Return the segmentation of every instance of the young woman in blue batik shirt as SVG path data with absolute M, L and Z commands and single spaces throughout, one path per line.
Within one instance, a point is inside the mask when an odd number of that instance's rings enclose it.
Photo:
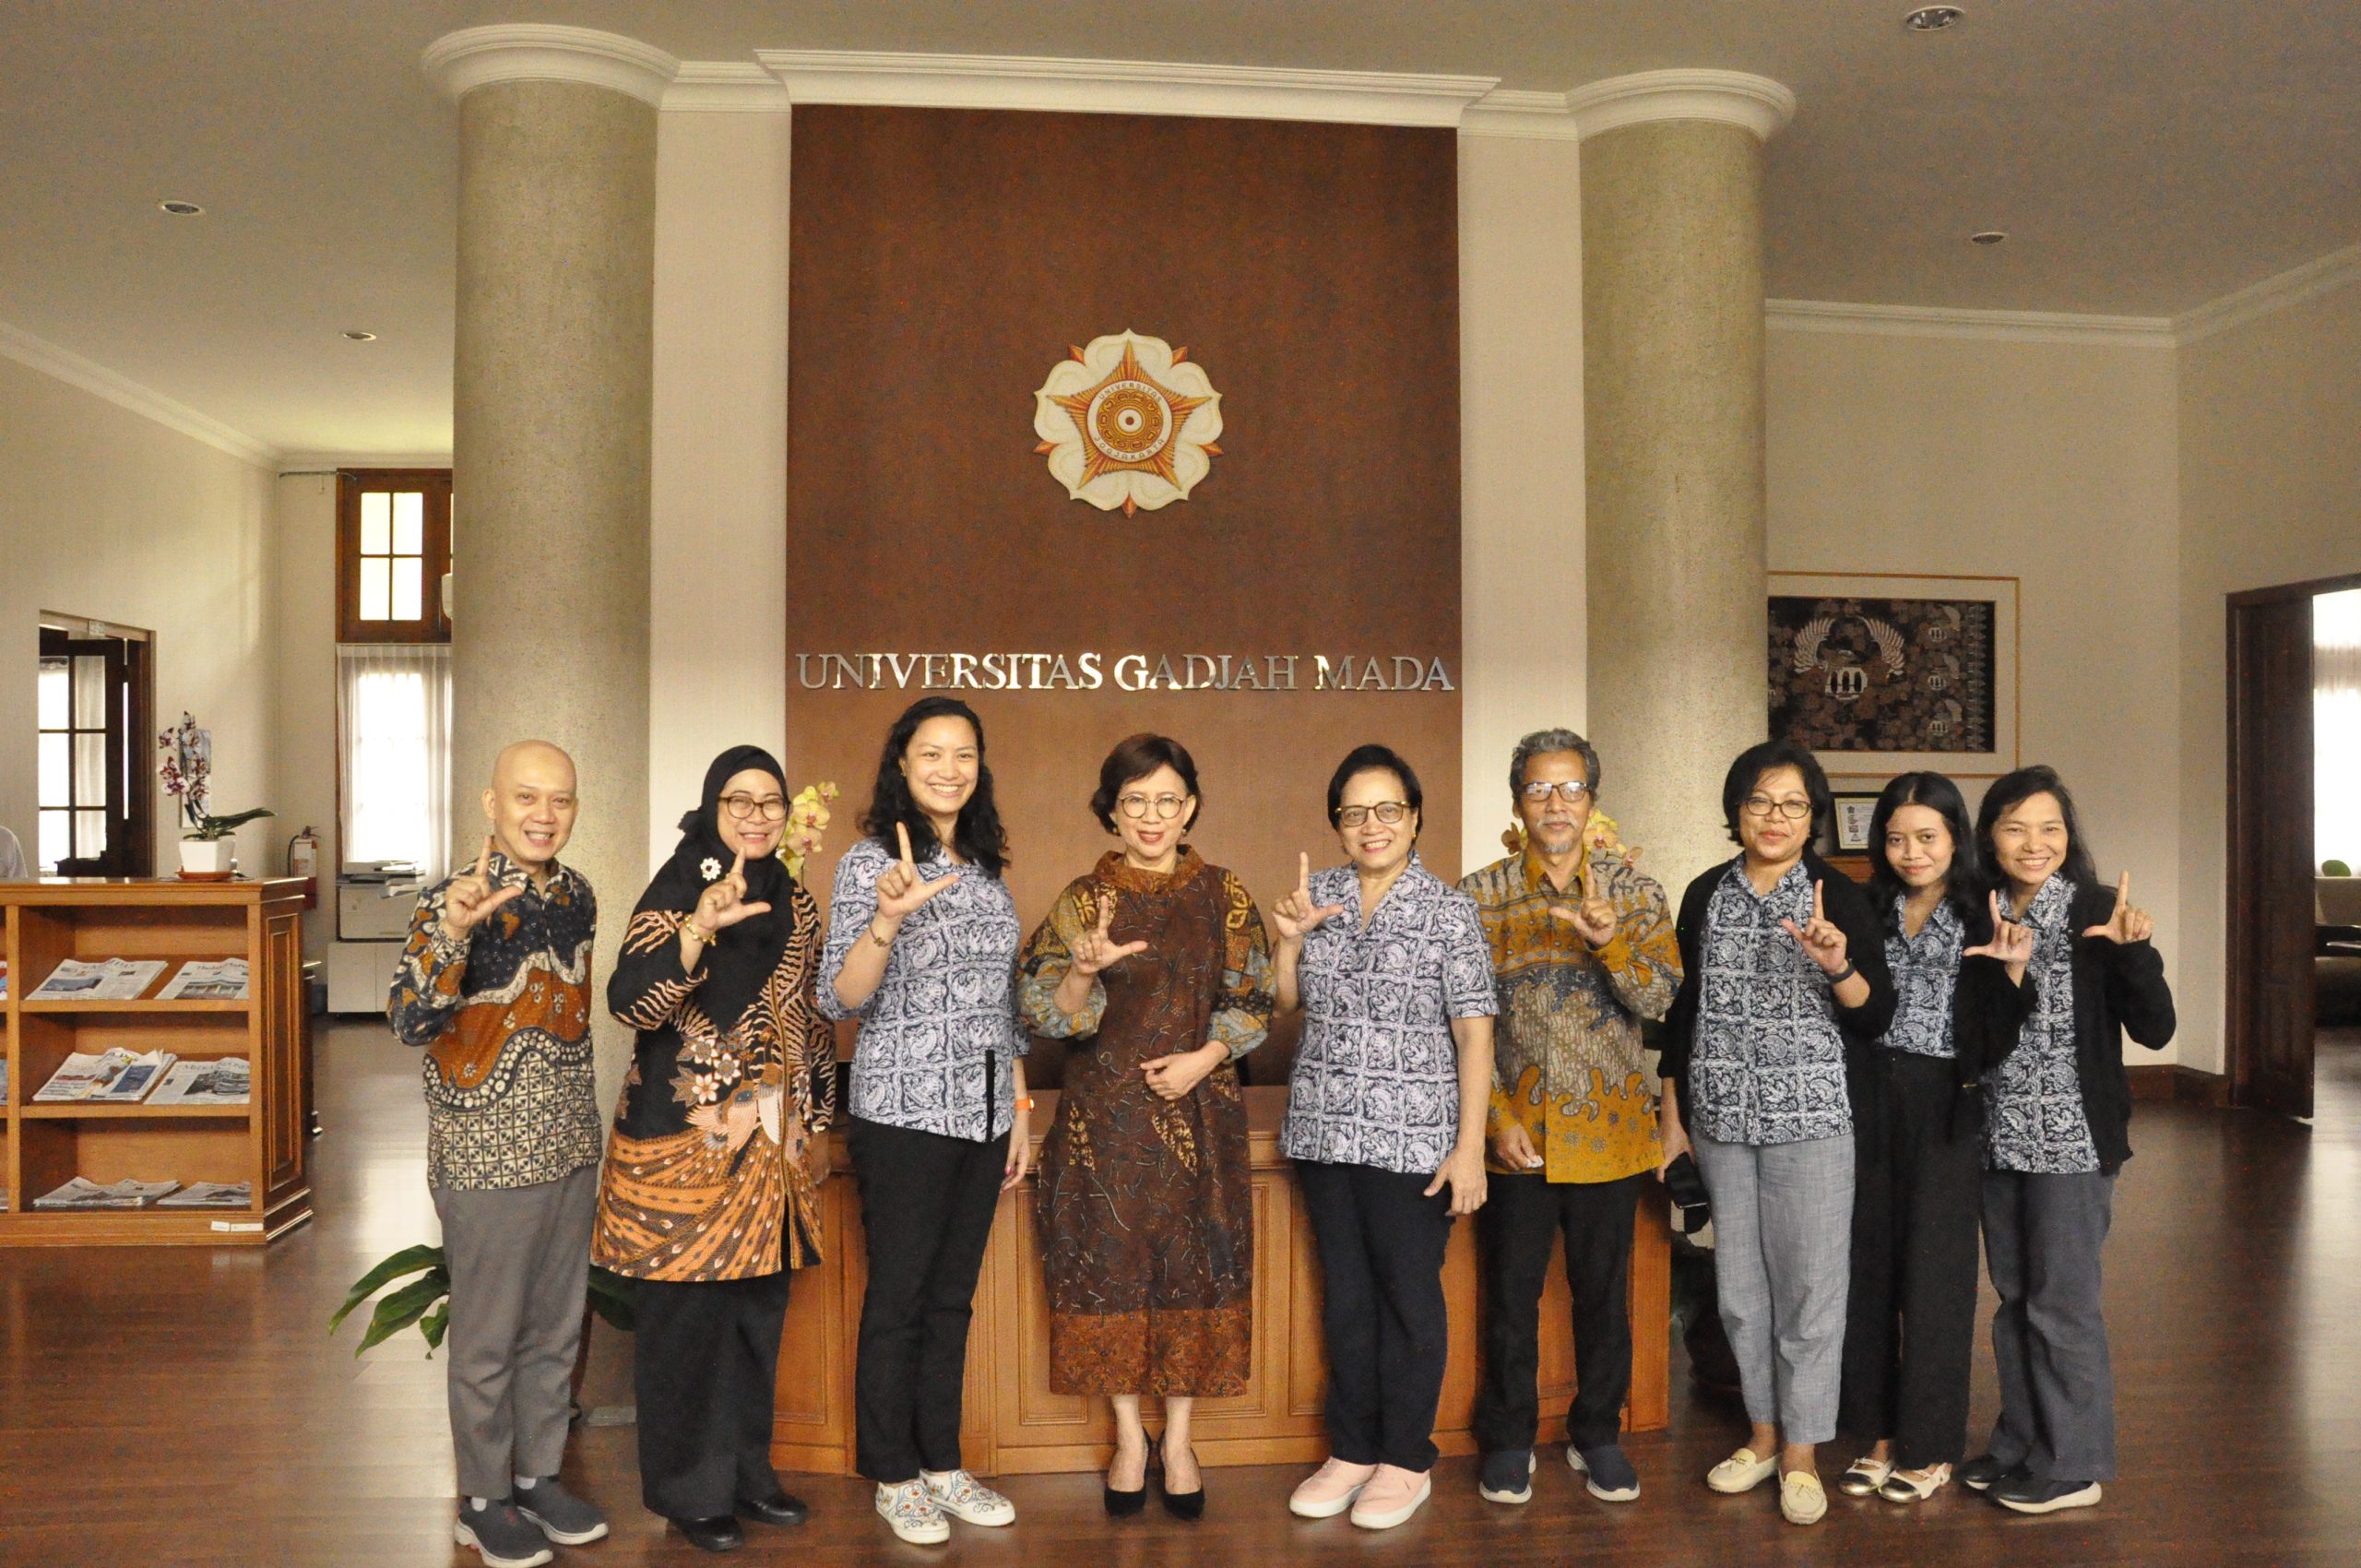
M 1849 1082 L 1859 1078 L 1894 1012 L 1880 925 L 1865 893 L 1809 850 L 1815 828 L 1833 809 L 1828 781 L 1810 751 L 1791 742 L 1765 742 L 1739 754 L 1727 773 L 1723 794 L 1726 824 L 1741 854 L 1694 879 L 1683 897 L 1675 927 L 1685 977 L 1667 1016 L 1660 1121 L 1666 1166 L 1691 1148 L 1711 1200 L 1720 1312 L 1739 1371 L 1750 1436 L 1705 1478 L 1713 1491 L 1743 1493 L 1777 1476 L 1782 1515 L 1794 1525 L 1816 1524 L 1828 1507 L 1816 1466 L 1816 1446 L 1835 1437 L 1854 1197 L 1857 1119 Z
M 1008 858 L 979 718 L 959 700 L 928 696 L 910 706 L 888 731 L 863 832 L 837 866 L 816 999 L 823 1015 L 860 1019 L 852 1068 L 848 1145 L 862 1207 L 868 1275 L 858 1340 L 854 1403 L 858 1470 L 877 1484 L 876 1510 L 900 1538 L 919 1544 L 946 1540 L 949 1517 L 985 1526 L 1012 1524 L 1014 1506 L 964 1469 L 958 1443 L 971 1304 L 1001 1192 L 1016 1185 L 1030 1169 L 1029 1108 L 1021 1060 L 1028 1041 L 1016 1018 L 1014 965 L 1022 930 L 1002 873 Z
M 1962 1467 L 1960 1479 L 2015 1512 L 2036 1514 L 2095 1504 L 2116 1468 L 2113 1386 L 2101 1297 L 2100 1253 L 2110 1225 L 2114 1180 L 2130 1152 L 2127 1135 L 2131 1103 L 2122 1059 L 2122 1036 L 2156 1049 L 2172 1039 L 2177 1017 L 2148 914 L 2131 903 L 2128 874 L 2108 887 L 2097 874 L 2068 789 L 2053 768 L 2032 766 L 1999 778 L 1986 794 L 1976 820 L 1979 849 L 1993 869 L 2009 919 L 2031 929 L 2034 948 L 2026 974 L 2035 997 L 2014 1046 L 1986 1077 L 1989 1121 L 1982 1208 L 1987 1266 L 1999 1302 L 1992 1333 L 2002 1408 L 1987 1453 Z
M 2022 980 L 2033 949 L 2030 931 L 2007 919 L 1997 892 L 1987 889 L 1965 803 L 1956 785 L 1939 773 L 1910 772 L 1887 785 L 1872 814 L 1870 899 L 1884 923 L 1883 950 L 1897 992 L 1893 1021 L 1857 1084 L 1856 1191 L 1839 1427 L 1874 1443 L 1839 1479 L 1842 1491 L 1906 1503 L 1925 1500 L 1948 1482 L 1964 1455 L 1977 1286 L 1977 1249 L 1984 1143 L 1983 1075 L 2014 1044 L 2032 999 Z

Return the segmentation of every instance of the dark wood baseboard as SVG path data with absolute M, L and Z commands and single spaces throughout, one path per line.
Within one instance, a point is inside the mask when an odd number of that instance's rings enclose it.
M 2225 1075 L 2179 1064 L 2130 1065 L 2126 1071 L 2134 1100 L 2165 1100 L 2218 1108 L 2230 1105 L 2228 1081 Z

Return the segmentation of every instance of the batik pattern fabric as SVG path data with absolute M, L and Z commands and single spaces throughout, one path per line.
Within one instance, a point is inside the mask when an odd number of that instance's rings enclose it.
M 857 944 L 870 940 L 879 879 L 896 859 L 875 840 L 866 837 L 849 848 L 836 867 L 818 990 L 818 1007 L 829 1019 L 860 1018 L 852 1071 L 852 1115 L 863 1120 L 978 1142 L 999 1136 L 1013 1124 L 1014 1061 L 1029 1048 L 1017 1022 L 1014 992 L 1014 964 L 1023 932 L 1005 882 L 977 866 L 955 862 L 937 846 L 917 863 L 919 875 L 931 882 L 956 873 L 958 880 L 908 915 L 896 935 L 879 987 L 860 1008 L 846 1008 L 836 997 L 835 983 Z
M 620 1275 L 678 1283 L 750 1278 L 821 1261 L 817 1190 L 803 1157 L 804 1146 L 835 1121 L 837 1080 L 834 1031 L 813 1003 L 822 921 L 815 902 L 800 883 L 789 882 L 785 899 L 793 928 L 754 1002 L 724 1028 L 699 1006 L 698 985 L 710 965 L 690 973 L 682 968 L 680 932 L 688 911 L 642 908 L 626 929 L 609 1000 L 617 1018 L 640 1031 L 615 1114 L 600 1184 L 592 1260 Z
M 1830 979 L 1782 923 L 1803 929 L 1812 917 L 1813 884 L 1809 869 L 1800 861 L 1766 894 L 1757 895 L 1739 858 L 1732 861 L 1708 903 L 1701 953 L 1699 1002 L 1689 1072 L 1692 1105 L 1684 1109 L 1693 1130 L 1722 1143 L 1761 1146 L 1839 1136 L 1852 1131 L 1845 1047 Z
M 421 1073 L 428 1115 L 427 1173 L 431 1187 L 457 1190 L 509 1189 L 551 1182 L 599 1161 L 602 1141 L 592 1062 L 589 983 L 597 904 L 587 878 L 562 865 L 552 868 L 546 888 L 537 888 L 526 870 L 494 849 L 485 862 L 493 888 L 519 891 L 462 940 L 454 941 L 442 926 L 448 891 L 459 873 L 421 892 L 390 990 L 387 1016 L 397 1039 L 424 1050 Z
M 1050 1309 L 1050 1385 L 1059 1394 L 1223 1397 L 1243 1393 L 1251 1368 L 1253 1241 L 1247 1122 L 1235 1061 L 1262 1042 L 1274 1010 L 1267 935 L 1262 917 L 1240 880 L 1184 848 L 1171 873 L 1138 870 L 1116 851 L 1062 891 L 1019 958 L 1019 1005 L 1029 1029 L 1070 1041 L 1057 1115 L 1043 1141 L 1036 1194 Z M 1078 941 L 1096 926 L 1111 897 L 1113 942 L 1148 944 L 1094 978 L 1084 1009 L 1068 1015 L 1053 1000 Z M 1185 1096 L 1167 1101 L 1146 1087 L 1144 1063 L 1218 1042 L 1226 1057 Z
M 1456 1145 L 1461 1100 L 1453 1020 L 1497 1013 L 1489 954 L 1474 900 L 1433 876 L 1415 853 L 1363 924 L 1358 875 L 1350 866 L 1326 869 L 1312 875 L 1309 890 L 1314 906 L 1341 906 L 1341 911 L 1308 932 L 1297 966 L 1304 1021 L 1282 1134 L 1282 1149 L 1291 1159 L 1361 1165 L 1399 1173 L 1432 1173 Z
M 1949 898 L 1939 901 L 1915 937 L 1906 934 L 1904 922 L 1906 896 L 1897 896 L 1885 947 L 1886 959 L 1895 985 L 1897 1001 L 1893 1020 L 1882 1040 L 1884 1047 L 1915 1054 L 1947 1059 L 1956 1057 L 1954 999 L 1965 943 L 1964 926 L 1958 911 Z
M 2035 992 L 2033 1008 L 2021 1028 L 2017 1047 L 2004 1058 L 1988 1080 L 1988 1165 L 1997 1170 L 2038 1174 L 2084 1174 L 2101 1169 L 2082 1094 L 2076 1042 L 2073 967 L 2072 883 L 2055 874 L 2036 892 L 2021 919 L 2034 935 L 2035 951 L 2026 971 Z
M 1659 1083 L 1643 1050 L 1641 1022 L 1663 1017 L 1679 985 L 1681 964 L 1667 902 L 1660 884 L 1640 873 L 1619 847 L 1596 847 L 1586 852 L 1576 887 L 1560 894 L 1530 851 L 1501 860 L 1463 878 L 1458 888 L 1475 901 L 1489 952 L 1498 1009 L 1494 1039 L 1495 1083 L 1487 1120 L 1493 1137 L 1512 1124 L 1524 1128 L 1551 1182 L 1604 1182 L 1656 1169 L 1662 1156 L 1658 1115 Z M 1551 909 L 1578 904 L 1587 892 L 1608 900 L 1615 911 L 1616 933 L 1597 950 Z

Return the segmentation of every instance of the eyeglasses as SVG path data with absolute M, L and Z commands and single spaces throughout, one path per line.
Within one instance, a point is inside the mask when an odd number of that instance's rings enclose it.
M 1358 805 L 1343 807 L 1337 812 L 1336 821 L 1340 826 L 1348 828 L 1361 826 L 1372 814 L 1380 824 L 1395 825 L 1403 821 L 1409 808 L 1406 802 L 1387 802 L 1366 806 Z
M 1756 794 L 1747 797 L 1743 803 L 1743 809 L 1747 815 L 1765 819 L 1775 813 L 1789 821 L 1800 820 L 1809 815 L 1812 809 L 1809 800 L 1791 797 L 1775 801 L 1765 795 Z
M 1152 807 L 1154 816 L 1158 820 L 1171 820 L 1180 814 L 1187 803 L 1185 798 L 1163 793 L 1153 798 L 1138 794 L 1127 794 L 1119 798 L 1117 804 L 1121 814 L 1128 818 L 1140 821 L 1149 815 Z
M 720 796 L 718 803 L 732 820 L 744 821 L 759 813 L 764 821 L 781 822 L 787 816 L 787 802 L 778 796 L 757 798 L 744 792 Z
M 1590 791 L 1588 782 L 1579 780 L 1569 780 L 1555 784 L 1548 781 L 1536 779 L 1524 784 L 1521 793 L 1525 800 L 1536 802 L 1545 802 L 1555 793 L 1570 805 L 1580 803 Z

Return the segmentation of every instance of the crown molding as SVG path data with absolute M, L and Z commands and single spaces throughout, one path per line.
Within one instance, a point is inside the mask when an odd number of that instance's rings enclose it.
M 1586 138 L 1627 125 L 1672 120 L 1704 120 L 1735 125 L 1765 141 L 1789 122 L 1797 104 L 1793 91 L 1775 80 L 1748 73 L 1705 69 L 1670 69 L 1630 74 L 1587 84 L 1564 94 L 1566 111 L 1574 118 L 1580 137 Z
M 1174 63 L 886 53 L 761 50 L 754 56 L 780 82 L 794 103 L 1157 114 L 1438 127 L 1456 126 L 1465 108 L 1496 88 L 1497 77 L 1310 70 Z
M 5 322 L 0 322 L 0 354 L 259 468 L 275 468 L 280 455 L 270 445 L 91 361 Z
M 1569 93 L 1498 89 L 1468 106 L 1460 120 L 1461 134 L 1515 138 L 1579 141 L 1582 132 L 1568 102 Z
M 2332 252 L 2200 305 L 2173 318 L 2172 325 L 2177 339 L 2184 345 L 2201 341 L 2241 325 L 2361 281 L 2361 243 Z
M 357 451 L 300 451 L 282 454 L 277 463 L 280 477 L 291 477 L 303 474 L 328 472 L 345 469 L 448 469 L 453 466 L 450 453 L 393 453 Z
M 684 61 L 662 97 L 660 107 L 665 113 L 787 113 L 792 101 L 786 86 L 757 62 L 716 62 Z
M 516 81 L 559 81 L 599 87 L 658 106 L 682 65 L 670 53 L 624 36 L 591 30 L 543 24 L 503 24 L 458 30 L 435 40 L 421 53 L 421 68 L 454 100 L 481 86 Z
M 1870 304 L 1776 299 L 1765 301 L 1766 326 L 1776 330 L 2170 349 L 2177 343 L 2173 322 L 2170 318 Z

